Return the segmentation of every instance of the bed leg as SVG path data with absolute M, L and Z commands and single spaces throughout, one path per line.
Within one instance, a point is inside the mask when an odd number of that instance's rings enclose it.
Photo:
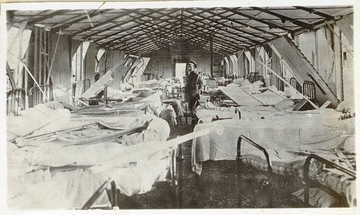
M 273 207 L 272 200 L 272 193 L 273 191 L 271 189 L 271 183 L 273 183 L 269 180 L 267 179 L 271 179 L 272 172 L 271 174 L 271 172 L 269 173 L 270 177 L 266 177 L 268 178 L 264 180 L 267 180 L 263 183 L 265 183 L 264 186 L 264 190 L 263 190 L 266 195 L 267 195 L 268 201 L 268 207 L 271 208 Z
M 174 209 L 175 208 L 179 208 L 179 190 L 178 181 L 176 180 L 174 180 L 170 182 L 171 187 L 170 192 L 170 197 L 172 201 L 171 200 L 172 204 L 172 208 Z
M 118 197 L 117 192 L 116 185 L 114 181 L 112 181 L 111 184 L 111 201 L 112 207 L 113 209 L 117 209 L 119 208 L 118 205 Z
M 236 188 L 237 194 L 238 204 L 238 208 L 241 208 L 242 201 L 242 197 L 241 193 L 242 189 L 241 182 L 241 164 L 242 166 L 241 160 L 238 156 L 236 159 L 236 170 L 237 184 Z
M 171 173 L 171 177 L 170 181 L 171 185 L 171 197 L 173 200 L 173 208 L 181 208 L 183 207 L 182 190 L 182 185 L 183 169 L 182 165 L 183 160 L 182 149 L 182 144 L 179 144 L 177 148 L 172 150 L 172 154 Z M 178 150 L 179 154 L 177 156 L 177 152 Z M 178 164 L 178 169 L 177 167 Z
M 179 159 L 180 157 L 178 164 L 179 162 L 179 173 L 178 190 L 179 190 L 178 195 L 178 208 L 183 208 L 183 159 L 184 161 L 183 152 L 182 148 L 183 150 L 182 144 L 179 144 Z
M 86 210 L 90 209 L 92 205 L 99 197 L 109 184 L 111 180 L 111 178 L 110 178 L 102 184 L 95 192 L 90 198 L 84 205 L 81 209 L 82 210 Z

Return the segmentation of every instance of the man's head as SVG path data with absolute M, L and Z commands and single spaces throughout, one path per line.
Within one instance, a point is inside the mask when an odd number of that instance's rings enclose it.
M 195 61 L 191 60 L 187 62 L 186 66 L 186 70 L 189 72 L 195 71 L 197 69 L 197 65 Z

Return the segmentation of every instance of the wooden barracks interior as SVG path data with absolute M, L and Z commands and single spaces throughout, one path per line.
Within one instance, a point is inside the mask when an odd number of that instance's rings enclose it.
M 188 3 L 182 6 L 167 3 L 139 4 L 117 4 L 93 2 L 91 7 L 87 4 L 49 4 L 47 9 L 33 4 L 2 4 L 2 17 L 6 25 L 2 36 L 6 37 L 6 110 L 6 157 L 7 179 L 6 208 L 19 210 L 88 210 L 234 208 L 293 208 L 356 207 L 356 180 L 354 58 L 354 5 L 296 6 L 254 6 Z M 191 82 L 187 65 L 191 60 L 202 84 L 198 89 L 197 108 L 191 109 L 186 99 L 186 88 Z

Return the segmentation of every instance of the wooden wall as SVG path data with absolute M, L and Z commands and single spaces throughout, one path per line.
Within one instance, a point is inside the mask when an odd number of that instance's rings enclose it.
M 94 82 L 95 72 L 95 57 L 97 53 L 98 49 L 98 48 L 95 44 L 91 43 L 90 44 L 90 45 L 85 56 L 85 61 L 84 65 L 85 75 L 84 79 L 89 79 L 91 83 L 91 86 Z
M 59 41 L 58 47 L 57 48 L 56 53 L 54 53 L 56 44 L 58 37 L 57 35 L 53 35 L 52 40 L 52 56 L 55 54 L 52 70 L 51 78 L 53 86 L 54 86 L 62 88 L 70 88 L 71 84 L 70 80 L 71 74 L 71 58 L 70 53 L 71 43 L 69 43 L 69 41 L 68 37 L 64 35 L 60 36 Z
M 158 79 L 161 75 L 163 79 L 170 78 L 175 76 L 175 72 L 173 68 L 172 59 L 172 58 L 169 51 L 160 50 L 156 51 L 155 51 L 150 54 L 149 53 L 150 60 L 144 72 L 144 73 L 149 74 L 154 74 Z
M 124 60 L 125 53 L 122 51 L 107 51 L 104 55 L 102 59 L 104 58 L 104 61 L 106 58 L 106 64 L 105 62 L 106 67 L 106 71 L 108 71 L 116 65 L 120 60 Z M 128 69 L 128 67 L 124 67 L 122 63 L 122 65 L 118 67 L 117 68 L 114 74 L 115 74 L 115 78 L 114 81 L 108 86 L 117 89 L 119 89 L 122 81 Z
M 153 52 L 149 54 L 150 60 L 148 65 L 144 73 L 149 74 L 156 74 L 156 71 L 158 71 L 157 76 L 161 76 L 164 78 L 170 78 L 175 76 L 175 62 L 185 62 L 190 59 L 195 61 L 197 64 L 197 72 L 201 72 L 201 73 L 210 75 L 211 69 L 211 54 L 209 50 L 200 49 L 187 54 L 182 56 L 178 54 L 172 53 L 166 50 L 160 50 Z M 221 62 L 221 56 L 217 54 L 214 54 L 214 62 Z

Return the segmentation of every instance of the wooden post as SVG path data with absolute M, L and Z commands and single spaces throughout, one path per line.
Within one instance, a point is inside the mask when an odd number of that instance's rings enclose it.
M 44 68 L 43 81 L 42 79 L 43 85 L 43 89 L 47 98 L 48 98 L 48 90 L 46 84 L 48 68 L 49 68 L 48 59 L 48 50 L 47 39 L 48 32 L 44 30 L 43 29 L 44 43 L 43 48 L 44 64 Z M 44 97 L 43 100 L 44 102 Z
M 25 110 L 29 108 L 28 95 L 28 74 L 29 73 L 25 72 L 24 77 L 24 93 L 25 91 L 24 97 L 25 95 L 24 102 L 24 108 Z M 28 63 L 29 61 L 29 50 L 27 50 L 26 55 L 25 62 Z
M 17 85 L 15 81 L 16 87 L 16 89 L 19 89 L 19 92 L 16 90 L 13 91 L 14 107 L 14 115 L 18 117 L 19 113 L 21 99 L 19 95 L 20 89 L 22 88 L 23 78 L 22 69 L 23 67 L 20 62 L 18 62 L 17 69 L 18 76 L 18 80 L 14 80 L 19 82 L 17 83 Z M 19 29 L 19 39 L 18 43 L 19 45 L 19 49 L 18 58 L 21 59 L 23 58 L 22 53 L 22 47 L 23 31 L 26 25 L 22 24 L 20 28 Z
M 78 80 L 84 80 L 83 61 L 84 61 L 83 56 L 83 42 L 79 45 L 81 46 L 80 49 L 80 76 Z
M 105 86 L 103 91 L 104 93 L 104 100 L 105 104 L 108 104 L 108 102 L 107 99 L 108 101 L 107 94 L 108 90 L 106 89 L 108 89 L 107 86 Z
M 316 71 L 317 70 L 319 70 L 319 47 L 318 43 L 319 39 L 318 33 L 319 34 L 317 30 L 314 32 L 315 36 L 315 54 L 314 59 L 315 57 L 314 62 Z
M 341 93 L 342 89 L 341 83 L 342 63 L 342 51 L 341 49 L 342 45 L 340 39 L 338 42 L 336 39 L 337 35 L 340 35 L 340 31 L 338 27 L 336 25 L 332 25 L 332 32 L 334 47 L 335 63 L 335 86 L 336 84 L 335 90 L 336 92 L 335 93 L 337 98 L 341 98 L 342 97 Z
M 211 59 L 211 63 L 210 68 L 211 78 L 215 77 L 213 75 L 213 61 L 214 63 L 213 56 L 213 39 L 211 36 L 210 43 L 210 47 Z
M 48 51 L 47 46 L 48 48 L 47 41 L 48 38 L 47 37 L 48 32 L 44 30 L 43 31 L 43 35 L 44 43 L 42 47 L 43 47 L 43 48 L 42 52 L 43 50 L 44 62 L 44 72 L 42 81 L 44 88 L 44 93 L 45 91 L 47 95 L 47 90 L 45 84 L 46 84 L 47 76 L 48 66 L 49 68 L 48 61 L 48 53 L 49 55 Z
M 46 84 L 48 89 L 48 91 L 47 98 L 48 96 L 49 100 L 52 100 L 53 95 L 50 95 L 50 81 L 49 82 L 48 84 L 47 80 L 50 80 L 50 66 L 51 67 L 50 63 L 51 45 L 51 34 L 49 30 L 47 34 L 48 36 L 48 65 L 49 67 L 47 73 L 47 79 L 44 84 Z
M 56 54 L 59 42 L 59 41 L 61 34 L 61 29 L 60 29 L 56 44 L 53 54 L 50 66 L 48 77 L 46 84 L 48 85 L 50 84 L 50 80 L 52 72 L 52 69 Z
M 38 29 L 39 28 L 35 27 L 35 31 L 34 46 L 35 46 L 34 49 L 34 79 L 37 80 L 38 78 Z M 35 106 L 36 103 L 37 95 L 36 93 L 33 93 L 32 96 L 33 103 L 32 106 Z
M 40 49 L 38 53 L 39 55 L 39 76 L 37 82 L 38 80 L 38 84 L 41 90 L 42 81 L 41 83 L 42 78 L 42 74 L 43 62 L 42 58 L 43 58 L 42 52 L 42 48 L 40 47 L 42 47 L 43 39 L 43 29 L 39 29 L 39 41 Z M 37 104 L 41 103 L 42 99 L 41 93 L 38 100 L 37 103 Z
M 338 88 L 342 89 L 340 91 L 341 97 L 340 95 L 341 101 L 344 101 L 344 68 L 343 51 L 343 47 L 342 36 L 342 32 L 339 30 L 340 53 L 340 79 L 339 77 L 340 81 L 340 87 Z

